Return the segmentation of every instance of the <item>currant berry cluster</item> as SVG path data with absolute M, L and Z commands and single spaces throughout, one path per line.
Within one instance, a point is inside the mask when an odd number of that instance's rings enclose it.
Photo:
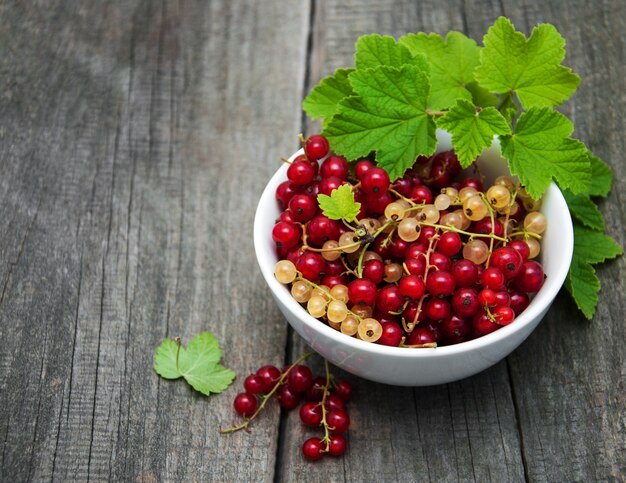
M 327 361 L 325 361 L 325 375 L 315 377 L 310 368 L 300 363 L 313 353 L 307 353 L 283 371 L 271 365 L 262 366 L 257 372 L 246 377 L 243 384 L 245 391 L 236 396 L 233 403 L 234 410 L 246 420 L 241 424 L 221 431 L 227 433 L 247 428 L 251 421 L 255 419 L 270 399 L 275 398 L 282 409 L 291 410 L 300 406 L 299 415 L 302 423 L 311 428 L 321 428 L 324 433 L 322 437 L 311 437 L 304 442 L 302 449 L 304 457 L 313 461 L 321 459 L 324 455 L 339 456 L 345 453 L 347 441 L 344 435 L 351 423 L 345 404 L 352 398 L 352 386 L 348 380 L 335 381 L 329 370 Z
M 441 152 L 431 157 L 418 157 L 414 166 L 401 178 L 392 183 L 386 171 L 365 158 L 351 165 L 342 157 L 330 154 L 327 140 L 322 135 L 313 135 L 304 142 L 304 153 L 290 163 L 286 179 L 276 189 L 276 198 L 282 212 L 272 231 L 279 259 L 275 267 L 275 276 L 279 282 L 290 285 L 291 294 L 313 316 L 346 335 L 389 346 L 430 347 L 460 343 L 492 332 L 510 323 L 528 306 L 531 296 L 542 287 L 545 276 L 541 264 L 535 260 L 541 249 L 540 241 L 547 224 L 538 201 L 533 200 L 510 176 L 500 176 L 485 190 L 478 168 L 474 165 L 476 175 L 460 179 L 461 167 L 454 151 Z M 349 184 L 360 211 L 354 221 L 332 219 L 325 215 L 317 201 L 318 194 L 329 195 L 343 184 Z

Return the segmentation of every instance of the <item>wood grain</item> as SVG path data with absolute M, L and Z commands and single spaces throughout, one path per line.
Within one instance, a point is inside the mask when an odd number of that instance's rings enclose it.
M 609 233 L 625 246 L 625 147 L 626 5 L 621 1 L 545 0 L 498 1 L 318 0 L 213 0 L 78 2 L 0 2 L 0 266 L 0 481 L 548 481 L 623 481 L 626 474 L 626 366 L 624 355 L 626 298 L 624 257 L 598 268 L 604 286 L 597 315 L 591 323 L 583 321 L 566 294 L 561 294 L 537 331 L 505 361 L 470 379 L 431 388 L 402 388 L 373 383 L 336 370 L 355 385 L 348 454 L 311 465 L 303 460 L 299 447 L 314 431 L 303 429 L 296 412 L 281 414 L 274 404 L 253 426 L 252 432 L 221 436 L 216 430 L 237 420 L 231 405 L 244 377 L 264 363 L 282 365 L 307 350 L 301 339 L 287 328 L 257 269 L 251 238 L 255 204 L 281 157 L 296 150 L 298 132 L 318 129 L 300 114 L 300 101 L 312 85 L 338 67 L 350 65 L 357 36 L 373 32 L 398 36 L 407 32 L 460 30 L 478 40 L 498 15 L 505 14 L 526 34 L 538 22 L 553 22 L 568 41 L 567 63 L 584 79 L 575 97 L 561 108 L 576 124 L 576 135 L 613 168 L 616 186 L 602 205 Z M 239 373 L 238 381 L 221 396 L 201 397 L 183 383 L 163 381 L 152 372 L 152 351 L 164 337 L 181 335 L 185 342 L 202 330 L 212 330 L 222 343 L 225 364 Z M 314 357 L 312 367 L 321 374 L 322 361 Z
M 231 402 L 238 389 L 233 386 L 224 396 L 207 399 L 192 392 L 185 384 L 161 381 L 151 370 L 153 348 L 166 336 L 181 335 L 185 340 L 202 330 L 212 330 L 225 348 L 225 364 L 245 376 L 260 360 L 280 364 L 284 357 L 286 330 L 256 268 L 250 233 L 254 210 L 264 184 L 283 156 L 295 148 L 300 127 L 299 101 L 302 95 L 309 10 L 300 2 L 275 1 L 253 6 L 246 2 L 142 2 L 80 5 L 58 2 L 42 8 L 24 3 L 4 4 L 1 30 L 3 38 L 2 162 L 0 204 L 3 219 L 11 220 L 2 236 L 1 389 L 2 480 L 189 480 L 273 479 L 278 411 L 270 412 L 251 435 L 220 436 L 217 429 L 234 421 Z

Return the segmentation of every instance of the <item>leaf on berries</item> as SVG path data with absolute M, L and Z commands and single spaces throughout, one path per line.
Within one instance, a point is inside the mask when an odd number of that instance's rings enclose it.
M 413 54 L 404 46 L 396 42 L 394 38 L 390 36 L 383 36 L 376 34 L 360 36 L 356 43 L 355 62 L 356 69 L 363 69 L 374 68 L 383 65 L 396 67 L 400 67 L 405 64 L 410 64 L 415 65 L 421 70 L 425 72 L 429 72 L 430 66 L 425 56 L 421 54 Z
M 601 213 L 595 203 L 586 195 L 574 195 L 568 190 L 564 190 L 563 194 L 571 214 L 578 221 L 584 225 L 594 230 L 604 230 L 605 226 L 604 220 Z
M 596 274 L 594 269 L 590 264 L 574 259 L 569 270 L 568 276 L 565 282 L 565 287 L 572 296 L 577 306 L 587 319 L 591 319 L 595 313 L 598 301 L 598 293 L 600 289 L 600 282 Z
M 329 218 L 335 220 L 343 219 L 349 223 L 355 220 L 360 211 L 361 204 L 355 201 L 351 186 L 347 183 L 333 190 L 330 195 L 320 194 L 317 197 L 318 203 L 324 215 Z
M 319 84 L 315 86 L 303 102 L 303 109 L 313 120 L 322 117 L 328 120 L 336 113 L 339 101 L 354 94 L 347 76 L 355 69 L 337 69 L 333 75 L 328 76 L 321 80 Z
M 591 181 L 589 193 L 592 196 L 597 196 L 606 197 L 610 191 L 613 180 L 613 177 L 611 169 L 604 161 L 590 153 L 591 173 Z
M 526 109 L 536 106 L 557 106 L 569 98 L 578 86 L 580 79 L 571 69 L 561 65 L 565 55 L 565 41 L 552 24 L 541 24 L 534 28 L 528 40 L 521 32 L 516 31 L 512 23 L 504 17 L 500 17 L 489 29 L 483 40 L 484 47 L 480 53 L 480 64 L 473 73 L 478 83 L 492 92 L 503 94 L 512 91 L 516 92 L 522 106 Z
M 592 318 L 595 312 L 598 301 L 598 293 L 600 289 L 600 283 L 591 264 L 600 263 L 623 254 L 622 248 L 609 236 L 601 232 L 574 225 L 574 250 L 572 262 L 565 285 L 579 308 L 588 319 Z
M 452 31 L 447 34 L 445 39 L 440 35 L 433 33 L 429 34 L 421 33 L 411 33 L 399 38 L 398 43 L 407 47 L 413 55 L 424 54 L 431 66 L 430 78 L 431 86 L 429 103 L 433 109 L 445 109 L 454 105 L 458 98 L 472 100 L 472 94 L 466 85 L 474 81 L 474 70 L 479 64 L 480 47 L 477 46 L 476 42 L 459 32 Z
M 474 104 L 483 108 L 488 107 L 497 107 L 499 104 L 499 98 L 495 95 L 490 92 L 486 89 L 482 87 L 476 82 L 471 82 L 465 86 L 468 91 L 472 94 L 472 99 Z
M 220 393 L 230 385 L 235 377 L 235 373 L 219 364 L 222 354 L 217 340 L 210 332 L 206 331 L 194 337 L 185 349 L 172 339 L 166 338 L 156 349 L 154 359 L 154 370 L 162 377 L 166 379 L 177 379 L 182 377 L 197 391 L 208 396 L 212 393 Z
M 431 155 L 436 148 L 435 124 L 427 109 L 429 82 L 425 73 L 414 65 L 406 64 L 399 69 L 387 66 L 380 66 L 373 69 L 357 70 L 350 75 L 350 80 L 357 96 L 349 97 L 340 102 L 338 112 L 326 126 L 323 133 L 329 141 L 335 152 L 351 160 L 366 156 L 376 151 L 376 159 L 379 166 L 387 171 L 392 181 L 402 176 L 419 155 Z
M 442 117 L 437 122 L 437 126 L 450 132 L 452 136 L 452 145 L 463 168 L 468 167 L 484 149 L 490 147 L 496 134 L 506 135 L 511 133 L 510 126 L 503 116 L 493 107 L 488 107 L 477 111 L 476 106 L 467 100 L 459 99 L 456 104 Z
M 512 174 L 518 176 L 527 191 L 534 199 L 538 199 L 546 190 L 553 178 L 561 188 L 568 188 L 575 194 L 588 194 L 589 190 L 591 173 L 590 163 L 587 149 L 583 143 L 569 137 L 573 130 L 573 125 L 565 116 L 549 108 L 539 108 L 533 107 L 521 115 L 517 122 L 514 134 L 500 137 L 503 155 L 509 162 L 509 166 Z

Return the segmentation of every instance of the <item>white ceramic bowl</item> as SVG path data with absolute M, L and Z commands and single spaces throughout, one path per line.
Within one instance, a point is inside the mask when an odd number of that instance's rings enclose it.
M 362 341 L 345 335 L 309 315 L 303 307 L 291 297 L 289 290 L 275 279 L 273 271 L 277 258 L 271 234 L 274 223 L 280 212 L 275 199 L 275 191 L 278 185 L 286 179 L 287 164 L 283 164 L 269 181 L 258 204 L 254 225 L 254 244 L 260 269 L 281 311 L 291 325 L 313 349 L 333 364 L 353 374 L 370 380 L 393 385 L 412 386 L 425 386 L 446 383 L 473 375 L 499 362 L 524 341 L 543 318 L 564 282 L 571 260 L 573 249 L 573 228 L 567 205 L 556 184 L 551 184 L 544 196 L 541 210 L 548 220 L 548 226 L 542 241 L 542 264 L 547 277 L 542 288 L 535 296 L 526 310 L 515 319 L 513 323 L 485 336 L 456 345 L 419 349 L 390 347 Z M 506 172 L 506 163 L 500 155 L 498 141 L 480 157 L 481 171 Z M 438 150 L 451 149 L 449 134 L 438 131 Z

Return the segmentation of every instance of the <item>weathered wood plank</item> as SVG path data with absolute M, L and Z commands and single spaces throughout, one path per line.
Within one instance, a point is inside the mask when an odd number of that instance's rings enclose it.
M 511 356 L 512 381 L 520 413 L 520 426 L 529 478 L 534 481 L 623 481 L 626 474 L 626 438 L 624 428 L 624 404 L 626 400 L 626 363 L 624 349 L 626 334 L 624 315 L 626 308 L 626 261 L 623 257 L 598 269 L 603 286 L 598 311 L 593 321 L 587 322 L 574 308 L 568 294 L 562 294 L 540 327 L 520 349 Z M 624 140 L 626 100 L 623 95 L 626 75 L 626 36 L 626 4 L 622 2 L 577 2 L 568 2 L 567 10 L 559 1 L 538 5 L 533 2 L 504 2 L 504 12 L 516 19 L 518 28 L 528 31 L 539 21 L 553 22 L 567 40 L 567 62 L 582 78 L 581 86 L 571 102 L 562 107 L 576 125 L 575 135 L 587 143 L 594 152 L 612 166 L 615 179 L 614 189 L 602 205 L 608 230 L 624 248 L 626 244 L 624 201 L 623 194 L 626 187 L 626 172 L 623 161 L 626 144 Z
M 525 478 L 514 406 L 511 394 L 506 363 L 502 363 L 480 375 L 458 383 L 427 388 L 404 388 L 387 386 L 353 378 L 357 397 L 350 410 L 353 423 L 348 435 L 349 447 L 347 455 L 341 460 L 326 459 L 316 469 L 311 481 L 458 481 L 518 481 Z M 310 85 L 339 67 L 352 65 L 353 46 L 359 35 L 376 32 L 397 37 L 408 32 L 424 30 L 445 34 L 449 29 L 465 31 L 468 17 L 461 2 L 393 2 L 379 1 L 339 2 L 316 2 L 310 73 Z M 285 420 L 283 461 L 281 479 L 287 481 L 298 481 L 307 465 L 297 448 L 313 433 L 302 428 L 297 415 L 289 415 Z M 293 351 L 295 356 L 305 350 L 300 337 L 293 335 Z M 310 133 L 316 125 L 308 125 Z
M 46 3 L 45 8 L 19 2 L 3 5 L 0 28 L 3 41 L 1 122 L 0 207 L 2 218 L 10 221 L 1 238 L 3 296 L 0 302 L 0 334 L 4 342 L 0 351 L 0 440 L 2 444 L 1 479 L 115 480 L 272 479 L 276 449 L 278 412 L 274 411 L 255 426 L 254 437 L 244 433 L 223 438 L 216 430 L 235 419 L 231 404 L 238 387 L 207 401 L 180 383 L 164 383 L 151 371 L 153 349 L 163 337 L 180 335 L 187 339 L 201 330 L 211 329 L 221 340 L 227 365 L 244 375 L 263 361 L 280 364 L 284 357 L 286 330 L 257 270 L 251 238 L 253 213 L 263 185 L 275 168 L 278 157 L 294 149 L 300 125 L 298 100 L 302 95 L 308 19 L 308 6 L 299 1 L 245 2 L 134 2 L 107 5 Z

